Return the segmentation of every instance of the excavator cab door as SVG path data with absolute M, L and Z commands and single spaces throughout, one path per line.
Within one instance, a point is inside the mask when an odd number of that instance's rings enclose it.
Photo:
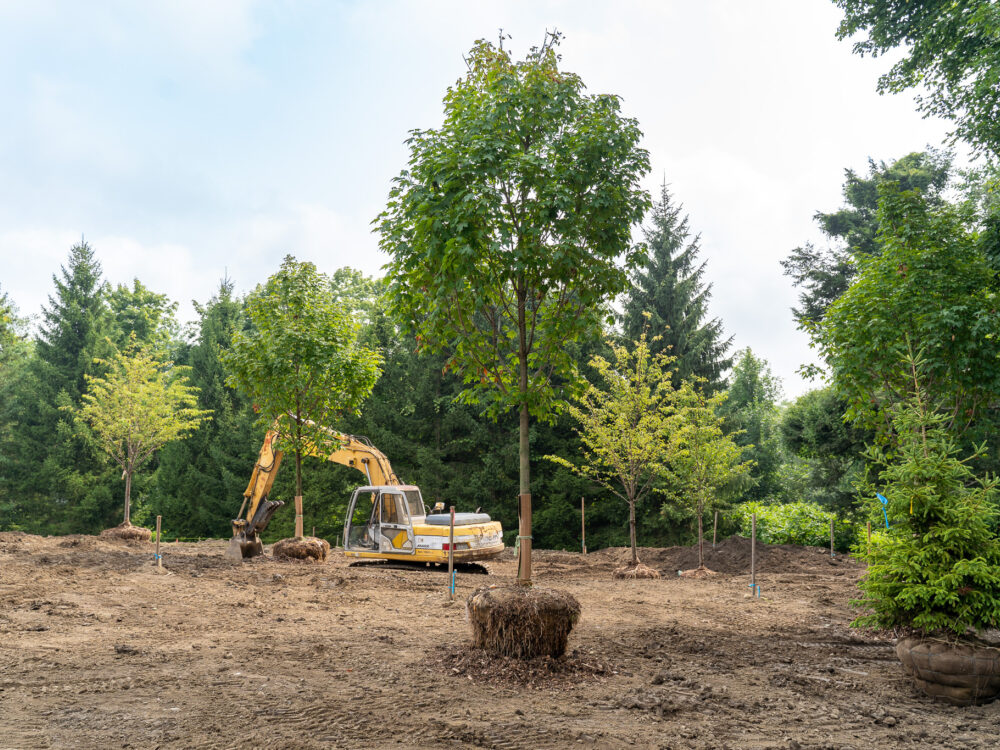
M 377 490 L 370 488 L 359 488 L 354 494 L 349 505 L 345 524 L 344 537 L 344 544 L 345 550 L 349 550 L 375 552 L 379 551 L 378 531 L 379 527 L 379 494 Z
M 413 554 L 415 546 L 412 526 L 405 497 L 401 491 L 383 491 L 379 498 L 379 551 L 383 553 L 402 554 Z

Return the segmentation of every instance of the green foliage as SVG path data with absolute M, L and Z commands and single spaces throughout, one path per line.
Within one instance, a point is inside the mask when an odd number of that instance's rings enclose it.
M 258 415 L 258 428 L 267 429 L 278 419 L 286 419 L 287 427 L 280 432 L 280 447 L 295 453 L 296 495 L 302 495 L 301 456 L 313 450 L 334 449 L 327 429 L 338 425 L 345 415 L 356 412 L 373 387 L 379 375 L 379 356 L 358 342 L 359 326 L 346 309 L 334 299 L 331 281 L 310 263 L 300 263 L 287 255 L 279 271 L 253 292 L 247 300 L 247 313 L 253 327 L 249 332 L 235 330 L 231 348 L 223 353 L 223 362 L 229 373 L 227 383 L 238 388 L 251 400 Z
M 980 250 L 975 233 L 966 229 L 966 217 L 951 204 L 932 206 L 918 192 L 899 192 L 890 182 L 880 186 L 879 223 L 880 255 L 858 259 L 859 275 L 848 291 L 832 305 L 822 323 L 808 326 L 814 342 L 831 368 L 834 388 L 848 402 L 847 416 L 870 428 L 892 431 L 885 411 L 906 396 L 910 386 L 897 364 L 902 360 L 907 337 L 926 354 L 926 390 L 950 415 L 949 428 L 960 434 L 972 424 L 985 405 L 992 404 L 1000 393 L 1000 368 L 995 367 L 1000 351 L 1000 323 L 994 272 Z
M 878 474 L 882 493 L 889 499 L 888 514 L 892 527 L 884 537 L 873 541 L 866 577 L 859 584 L 864 595 L 856 604 L 868 611 L 853 624 L 884 629 L 912 629 L 925 634 L 945 630 L 963 636 L 968 629 L 979 630 L 1000 625 L 1000 544 L 993 527 L 997 516 L 996 479 L 976 480 L 966 460 L 958 459 L 958 446 L 949 431 L 950 416 L 936 408 L 925 385 L 927 360 L 907 353 L 907 366 L 899 375 L 909 379 L 911 387 L 906 400 L 893 406 L 890 415 L 897 440 L 891 451 L 873 447 L 868 456 L 884 469 Z
M 881 93 L 896 93 L 914 87 L 920 91 L 916 97 L 919 110 L 928 115 L 942 116 L 956 122 L 955 135 L 969 142 L 975 150 L 1000 156 L 1000 86 L 1000 6 L 992 0 L 833 0 L 845 13 L 837 33 L 839 40 L 867 33 L 854 43 L 856 54 L 878 56 L 904 48 L 906 53 L 879 79 L 878 88 Z
M 882 252 L 878 240 L 878 186 L 883 182 L 896 182 L 901 191 L 919 190 L 931 205 L 939 205 L 941 192 L 950 180 L 952 156 L 948 153 L 930 149 L 924 152 L 911 153 L 891 163 L 870 161 L 867 178 L 850 169 L 846 169 L 843 189 L 844 207 L 831 213 L 817 212 L 814 217 L 823 233 L 833 244 L 826 248 L 819 248 L 809 243 L 793 250 L 786 259 L 781 261 L 785 274 L 793 279 L 794 286 L 801 288 L 798 308 L 792 308 L 796 318 L 801 323 L 821 321 L 830 305 L 847 290 L 857 271 L 856 257 L 870 257 Z
M 829 535 L 830 521 L 834 520 L 834 545 L 837 550 L 849 550 L 856 540 L 857 534 L 855 525 L 814 503 L 800 502 L 773 504 L 752 501 L 735 506 L 732 514 L 739 526 L 739 534 L 748 537 L 752 534 L 752 515 L 757 515 L 757 539 L 768 544 L 789 544 L 807 546 L 829 547 Z
M 101 375 L 101 368 L 93 359 L 106 358 L 113 349 L 106 336 L 112 331 L 100 266 L 91 247 L 83 242 L 71 248 L 67 262 L 53 279 L 55 289 L 42 313 L 39 330 L 29 358 L 19 364 L 6 392 L 10 399 L 2 405 L 10 430 L 9 441 L 4 446 L 0 486 L 8 499 L 8 513 L 0 523 L 7 523 L 7 517 L 26 530 L 53 533 L 95 531 L 108 525 L 114 515 L 113 494 L 117 492 L 119 476 L 99 460 L 99 450 L 75 427 L 70 413 L 78 406 L 87 375 Z
M 642 334 L 631 352 L 626 347 L 612 344 L 613 363 L 599 356 L 590 361 L 603 387 L 592 384 L 566 409 L 579 425 L 578 433 L 583 445 L 579 464 L 562 457 L 549 455 L 547 459 L 593 481 L 626 502 L 629 506 L 632 561 L 636 561 L 636 528 L 635 507 L 653 488 L 655 480 L 666 475 L 670 443 L 668 429 L 672 406 L 673 389 L 668 366 L 672 360 L 662 354 L 652 355 L 646 336 Z
M 477 42 L 466 59 L 470 70 L 445 95 L 445 120 L 440 129 L 411 132 L 409 169 L 396 178 L 386 210 L 378 219 L 382 248 L 393 258 L 388 266 L 390 303 L 398 318 L 414 328 L 423 347 L 449 353 L 448 364 L 467 385 L 466 397 L 486 403 L 494 415 L 525 405 L 535 417 L 549 418 L 556 410 L 561 385 L 571 383 L 577 367 L 564 345 L 595 329 L 605 300 L 626 286 L 626 274 L 617 261 L 621 255 L 629 268 L 640 256 L 630 245 L 630 231 L 649 203 L 638 182 L 648 169 L 648 156 L 638 145 L 641 134 L 635 121 L 621 116 L 618 97 L 586 95 L 580 77 L 558 69 L 557 36 L 550 35 L 542 48 L 533 48 L 524 61 L 514 61 L 506 50 L 484 41 Z
M 197 392 L 187 381 L 185 369 L 158 361 L 152 352 L 138 345 L 133 334 L 130 346 L 111 360 L 102 362 L 107 368 L 107 374 L 99 377 L 87 376 L 87 389 L 74 416 L 76 421 L 89 427 L 102 451 L 118 465 L 126 482 L 124 521 L 130 521 L 130 495 L 132 476 L 155 452 L 171 441 L 183 438 L 210 417 L 208 412 L 197 408 Z
M 844 421 L 848 404 L 830 387 L 808 391 L 784 408 L 780 417 L 780 431 L 783 444 L 787 452 L 793 454 L 799 462 L 798 467 L 806 475 L 798 493 L 791 493 L 792 479 L 786 476 L 780 482 L 787 501 L 804 500 L 818 504 L 841 515 L 849 514 L 852 510 L 856 493 L 855 483 L 863 476 L 865 463 L 861 455 L 874 436 L 870 430 L 865 430 Z M 784 465 L 782 472 L 796 471 L 789 462 Z
M 151 345 L 157 354 L 164 356 L 168 354 L 171 343 L 176 339 L 178 332 L 176 318 L 177 302 L 171 302 L 166 295 L 153 292 L 142 284 L 138 279 L 134 279 L 132 289 L 125 285 L 119 285 L 108 293 L 107 298 L 112 320 L 113 335 L 112 339 L 116 347 L 120 350 L 129 346 L 132 337 L 142 345 Z
M 150 494 L 151 513 L 163 515 L 171 534 L 186 537 L 214 537 L 228 535 L 230 521 L 236 513 L 259 447 L 260 434 L 253 429 L 254 416 L 248 400 L 239 392 L 225 384 L 226 373 L 221 360 L 222 351 L 229 348 L 235 331 L 246 325 L 242 301 L 233 295 L 233 284 L 223 279 L 215 296 L 206 303 L 194 305 L 198 316 L 193 344 L 178 347 L 177 362 L 190 368 L 189 379 L 198 390 L 198 407 L 213 412 L 213 418 L 185 440 L 170 443 L 159 453 L 159 465 Z
M 727 398 L 719 406 L 719 414 L 725 418 L 725 430 L 733 435 L 733 442 L 743 449 L 743 456 L 753 462 L 748 474 L 748 486 L 740 488 L 741 495 L 754 501 L 777 497 L 782 493 L 780 471 L 786 458 L 779 434 L 779 415 L 776 402 L 781 394 L 780 381 L 773 375 L 767 362 L 747 348 L 737 354 L 737 362 L 731 374 Z
M 625 338 L 634 340 L 647 330 L 653 335 L 650 344 L 652 353 L 664 353 L 675 358 L 672 378 L 674 387 L 692 376 L 703 378 L 705 388 L 712 392 L 722 387 L 723 374 L 732 364 L 732 357 L 725 357 L 733 338 L 723 339 L 722 324 L 719 319 L 706 320 L 712 285 L 704 282 L 706 261 L 698 262 L 699 236 L 691 237 L 687 216 L 681 216 L 682 206 L 674 204 L 666 184 L 661 187 L 661 199 L 653 205 L 650 227 L 643 230 L 648 250 L 648 261 L 633 276 L 623 304 L 623 323 Z
M 672 491 L 677 501 L 694 509 L 698 516 L 724 504 L 725 498 L 721 490 L 746 478 L 753 465 L 752 460 L 743 460 L 744 450 L 733 441 L 739 435 L 723 431 L 723 418 L 717 414 L 727 398 L 726 391 L 708 397 L 696 384 L 686 381 L 676 391 L 674 397 L 674 411 L 669 420 L 670 440 L 670 467 L 672 475 Z

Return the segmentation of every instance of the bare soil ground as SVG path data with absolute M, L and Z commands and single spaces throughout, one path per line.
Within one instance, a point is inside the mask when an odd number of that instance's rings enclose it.
M 513 555 L 487 564 L 492 575 L 459 575 L 457 602 L 448 603 L 444 571 L 351 568 L 336 551 L 325 564 L 258 558 L 240 565 L 223 559 L 224 541 L 163 546 L 165 573 L 157 573 L 150 544 L 79 536 L 50 539 L 7 532 L 0 535 L 0 748 L 342 748 L 429 747 L 542 748 L 576 747 L 705 748 L 986 748 L 1000 745 L 1000 704 L 956 709 L 917 695 L 899 666 L 890 641 L 866 637 L 847 628 L 860 564 L 811 547 L 760 547 L 760 598 L 749 596 L 747 540 L 728 540 L 706 556 L 717 577 L 679 578 L 676 570 L 695 567 L 694 549 L 643 549 L 640 559 L 661 572 L 662 580 L 611 580 L 611 571 L 628 559 L 621 548 L 589 554 L 536 551 L 536 584 L 571 592 L 584 608 L 565 661 L 528 664 L 495 660 L 471 649 L 463 601 L 479 585 L 514 581 Z

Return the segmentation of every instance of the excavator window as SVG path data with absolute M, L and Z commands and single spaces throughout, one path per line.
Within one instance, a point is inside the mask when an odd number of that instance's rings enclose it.
M 408 525 L 408 519 L 405 506 L 401 495 L 387 492 L 382 494 L 381 501 L 381 521 L 383 524 L 404 525 Z
M 418 490 L 408 490 L 403 494 L 405 494 L 408 506 L 410 516 L 426 516 L 426 511 L 422 499 Z

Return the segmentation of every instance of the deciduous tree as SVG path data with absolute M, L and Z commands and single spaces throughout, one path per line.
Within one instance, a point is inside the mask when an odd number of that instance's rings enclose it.
M 449 368 L 458 372 L 466 385 L 465 398 L 484 403 L 494 416 L 513 409 L 519 412 L 519 484 L 521 513 L 519 582 L 530 582 L 530 418 L 552 418 L 567 386 L 576 382 L 576 366 L 566 345 L 598 327 L 604 301 L 626 288 L 626 272 L 641 256 L 631 245 L 631 230 L 649 204 L 638 182 L 648 169 L 648 154 L 638 146 L 641 134 L 635 121 L 622 116 L 617 96 L 586 94 L 580 77 L 560 69 L 556 34 L 521 61 L 515 61 L 503 47 L 480 40 L 468 54 L 468 73 L 449 89 L 444 100 L 444 122 L 440 128 L 411 132 L 409 168 L 396 179 L 386 211 L 378 218 L 382 249 L 389 253 L 389 296 L 397 317 L 411 327 L 427 350 L 447 350 Z
M 905 53 L 878 81 L 879 93 L 896 93 L 916 87 L 918 108 L 926 115 L 940 115 L 956 123 L 955 135 L 967 141 L 976 150 L 1000 156 L 1000 6 L 993 0 L 833 0 L 845 14 L 836 34 L 841 40 L 863 34 L 854 44 L 854 53 L 876 57 L 905 48 Z
M 379 377 L 379 355 L 358 341 L 359 325 L 335 299 L 330 279 L 310 263 L 296 261 L 292 256 L 286 256 L 279 271 L 248 296 L 247 311 L 253 329 L 234 333 L 231 349 L 222 356 L 229 373 L 227 382 L 247 394 L 258 413 L 258 426 L 268 430 L 277 419 L 285 420 L 278 444 L 295 453 L 296 536 L 303 536 L 301 517 L 302 479 L 301 458 L 312 451 L 337 448 L 327 430 L 336 426 L 343 417 L 358 410 Z
M 699 520 L 703 519 L 705 511 L 721 505 L 720 490 L 738 481 L 748 473 L 753 461 L 743 460 L 743 449 L 734 442 L 734 433 L 726 434 L 723 428 L 723 419 L 717 412 L 728 396 L 724 391 L 708 397 L 695 383 L 686 380 L 676 392 L 674 398 L 674 412 L 670 419 L 670 465 L 674 480 L 674 492 L 679 501 L 693 507 Z M 699 567 L 704 565 L 702 541 L 699 537 Z
M 636 504 L 649 494 L 656 480 L 668 474 L 670 438 L 668 428 L 674 391 L 669 366 L 672 360 L 663 354 L 651 354 L 649 343 L 643 333 L 631 352 L 623 345 L 611 345 L 615 360 L 611 362 L 597 356 L 590 362 L 600 381 L 600 386 L 592 383 L 567 409 L 577 423 L 583 451 L 579 462 L 554 455 L 546 458 L 592 480 L 627 503 L 629 510 L 629 534 L 633 567 L 638 565 L 636 531 Z
M 150 351 L 137 345 L 133 336 L 130 346 L 110 360 L 101 363 L 109 370 L 103 377 L 87 376 L 87 388 L 80 407 L 75 413 L 76 418 L 90 428 L 102 450 L 120 467 L 125 481 L 124 525 L 130 525 L 132 474 L 168 442 L 184 437 L 209 417 L 209 412 L 197 408 L 196 389 L 189 384 L 183 370 L 158 361 Z

